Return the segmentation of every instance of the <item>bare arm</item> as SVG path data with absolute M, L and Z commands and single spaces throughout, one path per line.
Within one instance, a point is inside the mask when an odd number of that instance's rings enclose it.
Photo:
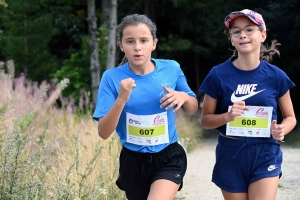
M 217 100 L 206 94 L 205 94 L 203 102 L 201 114 L 200 119 L 200 125 L 205 128 L 216 128 L 221 126 L 229 122 L 234 120 L 237 116 L 241 116 L 244 110 L 248 110 L 250 109 L 246 106 L 244 101 L 235 102 L 232 106 L 232 109 L 228 112 L 220 114 L 215 114 L 215 112 L 217 104 Z
M 192 115 L 196 113 L 198 109 L 198 102 L 196 98 L 192 96 L 187 95 L 189 94 L 184 93 L 187 97 L 186 96 L 186 100 L 182 107 L 183 107 L 183 109 L 185 112 L 186 113 L 190 115 Z
M 109 111 L 104 117 L 99 119 L 98 124 L 98 132 L 99 136 L 103 139 L 107 139 L 114 131 L 116 127 L 120 117 L 122 111 L 126 103 L 127 102 L 120 98 L 117 98 L 115 102 Z
M 271 127 L 271 132 L 273 136 L 274 139 L 281 141 L 284 139 L 284 135 L 288 134 L 295 126 L 296 124 L 296 120 L 294 112 L 293 105 L 291 100 L 289 91 L 287 91 L 286 94 L 285 94 L 278 100 L 282 115 L 283 115 L 283 122 L 282 120 L 281 124 L 277 124 L 277 120 L 273 120 Z
M 132 78 L 128 78 L 121 81 L 120 86 L 120 92 L 115 102 L 109 111 L 104 117 L 99 119 L 98 122 L 98 132 L 99 136 L 103 139 L 107 139 L 114 131 L 117 125 L 120 118 L 121 113 L 124 107 L 130 96 L 132 89 L 136 87 L 136 85 L 133 79 Z

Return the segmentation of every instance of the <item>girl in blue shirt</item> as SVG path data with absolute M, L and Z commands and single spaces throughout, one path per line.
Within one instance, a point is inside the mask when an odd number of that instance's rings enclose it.
M 175 123 L 175 112 L 181 108 L 188 114 L 192 115 L 198 110 L 198 105 L 195 94 L 191 90 L 188 85 L 185 77 L 178 63 L 172 60 L 155 59 L 151 58 L 151 52 L 155 50 L 157 42 L 156 33 L 156 26 L 149 18 L 144 15 L 133 14 L 125 17 L 116 29 L 118 44 L 125 56 L 120 66 L 108 70 L 103 74 L 99 88 L 96 108 L 94 113 L 93 118 L 98 121 L 98 133 L 101 138 L 105 139 L 109 137 L 115 130 L 118 135 L 123 146 L 120 156 L 119 176 L 116 183 L 120 189 L 125 191 L 126 197 L 130 200 L 173 200 L 177 191 L 181 189 L 182 185 L 182 181 L 186 171 L 187 164 L 187 160 L 185 152 L 181 145 L 177 143 L 178 139 Z

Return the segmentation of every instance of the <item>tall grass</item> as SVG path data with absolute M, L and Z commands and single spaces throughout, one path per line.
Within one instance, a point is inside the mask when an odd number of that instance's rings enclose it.
M 63 108 L 56 108 L 56 100 L 59 99 L 64 102 L 61 92 L 68 85 L 68 78 L 56 84 L 43 82 L 39 85 L 26 79 L 25 75 L 14 79 L 14 66 L 12 61 L 0 64 L 0 148 L 0 199 L 78 199 L 98 199 L 102 200 L 113 199 L 124 199 L 124 193 L 116 188 L 114 182 L 117 176 L 118 162 L 118 155 L 121 147 L 115 134 L 109 139 L 103 142 L 97 134 L 97 124 L 91 119 L 91 115 L 78 115 L 74 113 L 75 107 L 67 102 Z
M 69 84 L 69 80 L 65 79 L 57 83 L 53 82 L 49 83 L 44 82 L 39 85 L 35 82 L 26 79 L 25 75 L 15 78 L 13 61 L 0 62 L 0 170 L 0 200 L 17 200 L 32 199 L 41 200 L 56 199 L 119 200 L 126 199 L 123 191 L 119 190 L 115 184 L 118 173 L 118 159 L 121 146 L 115 133 L 107 140 L 102 140 L 97 134 L 97 123 L 91 119 L 91 115 L 88 111 L 90 107 L 87 94 L 83 92 L 78 108 L 74 104 L 72 100 L 61 96 L 61 92 Z M 181 138 L 180 142 L 189 150 L 193 148 L 199 133 L 192 118 L 187 118 L 180 112 L 177 117 L 178 128 Z M 56 105 L 57 99 L 61 102 L 61 108 Z M 87 108 L 84 112 L 80 112 L 83 108 Z

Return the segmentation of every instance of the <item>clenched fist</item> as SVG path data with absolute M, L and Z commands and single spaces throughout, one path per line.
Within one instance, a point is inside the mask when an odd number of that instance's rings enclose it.
M 126 102 L 128 101 L 131 93 L 132 89 L 136 87 L 135 81 L 131 78 L 129 78 L 122 80 L 120 83 L 120 92 L 118 97 L 122 99 Z

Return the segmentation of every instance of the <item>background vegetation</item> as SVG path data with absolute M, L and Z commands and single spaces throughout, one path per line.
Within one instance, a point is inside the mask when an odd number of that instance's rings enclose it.
M 278 47 L 282 55 L 274 59 L 273 63 L 285 71 L 296 85 L 300 84 L 298 77 L 300 73 L 300 14 L 298 10 L 300 6 L 300 0 L 245 0 L 241 1 L 233 0 L 226 1 L 220 0 L 125 0 L 117 0 L 117 24 L 126 15 L 135 13 L 146 14 L 157 24 L 159 43 L 153 57 L 177 60 L 181 65 L 190 86 L 200 96 L 198 89 L 204 78 L 213 66 L 224 61 L 230 57 L 232 53 L 230 43 L 223 32 L 224 26 L 223 22 L 226 15 L 230 12 L 246 8 L 256 10 L 264 16 L 268 31 L 268 36 L 265 44 L 269 45 L 271 40 L 276 39 L 282 44 Z M 28 1 L 14 0 L 1 0 L 0 5 L 0 60 L 15 60 L 16 75 L 25 74 L 26 78 L 40 83 L 44 80 L 61 79 L 67 76 L 73 83 L 62 93 L 66 96 L 72 95 L 77 104 L 82 90 L 91 92 L 91 78 L 89 68 L 88 30 L 87 15 L 87 2 L 76 0 L 32 0 Z M 107 48 L 107 36 L 102 7 L 102 1 L 96 1 L 96 13 L 99 30 L 98 35 L 101 76 L 105 69 Z M 299 94 L 300 88 L 296 87 L 291 90 L 291 95 L 293 102 L 298 102 L 300 98 Z M 117 48 L 116 57 L 116 64 L 121 61 L 123 54 Z M 296 114 L 298 120 L 300 113 L 300 104 L 294 103 Z
M 118 173 L 119 155 L 121 147 L 118 137 L 115 133 L 107 140 L 102 140 L 97 134 L 97 123 L 91 119 L 91 110 L 84 109 L 89 107 L 89 98 L 84 93 L 80 96 L 79 105 L 75 105 L 73 101 L 64 97 L 60 94 L 69 84 L 69 79 L 64 79 L 57 83 L 42 82 L 40 85 L 27 79 L 23 75 L 14 79 L 14 61 L 0 62 L 0 179 L 0 200 L 53 199 L 118 200 L 125 199 L 124 194 L 115 184 Z M 200 136 L 199 127 L 195 119 L 186 117 L 181 111 L 177 117 L 180 141 L 188 152 L 194 148 Z M 60 106 L 56 104 L 57 99 L 62 102 Z
M 87 19 L 87 2 L 76 0 L 0 0 L 0 61 L 8 61 L 0 65 L 0 199 L 122 199 L 125 195 L 113 184 L 117 175 L 118 156 L 120 145 L 115 135 L 105 142 L 97 136 L 97 125 L 91 118 L 94 106 L 91 102 L 91 77 L 89 67 L 88 26 Z M 242 1 L 232 0 L 227 1 L 217 0 L 118 0 L 117 14 L 118 24 L 125 15 L 136 13 L 147 14 L 157 25 L 158 46 L 152 57 L 178 60 L 190 86 L 202 100 L 198 89 L 204 78 L 213 66 L 226 60 L 231 56 L 230 43 L 223 32 L 224 27 L 223 20 L 229 12 L 246 8 L 258 11 L 264 16 L 268 31 L 267 43 L 276 38 L 281 44 L 279 48 L 281 55 L 272 62 L 285 71 L 297 86 L 290 91 L 298 122 L 300 114 L 299 96 L 300 52 L 300 0 L 246 0 Z M 192 150 L 201 135 L 197 120 L 179 113 L 177 117 L 178 129 L 182 143 L 188 151 Z M 101 5 L 102 1 L 96 1 L 97 30 L 101 75 L 106 68 L 107 45 L 108 37 Z M 286 142 L 300 144 L 299 128 L 287 136 Z M 124 55 L 117 49 L 115 61 L 119 63 Z

